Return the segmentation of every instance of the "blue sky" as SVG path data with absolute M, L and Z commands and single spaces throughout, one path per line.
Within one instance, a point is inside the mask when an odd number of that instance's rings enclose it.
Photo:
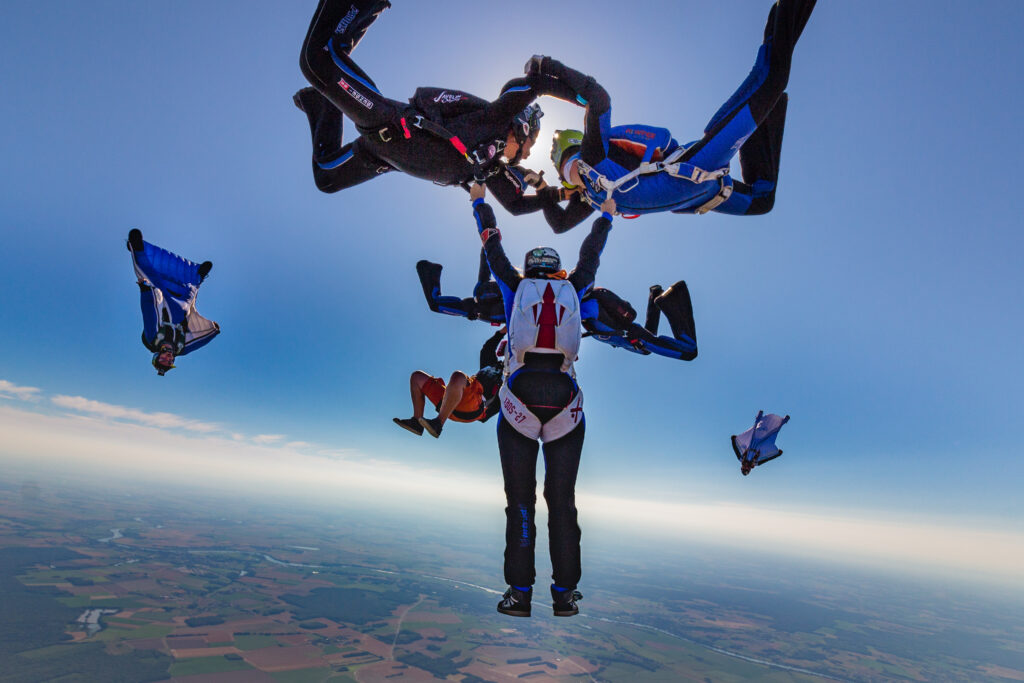
M 10 4 L 0 30 L 0 57 L 6 68 L 0 108 L 0 249 L 6 265 L 0 273 L 0 405 L 11 426 L 27 415 L 148 423 L 153 430 L 119 434 L 145 453 L 162 431 L 194 434 L 198 452 L 211 446 L 182 424 L 204 424 L 262 445 L 306 444 L 416 471 L 440 472 L 455 487 L 500 477 L 492 425 L 451 426 L 440 441 L 413 438 L 389 422 L 408 413 L 407 376 L 414 368 L 445 376 L 456 368 L 473 372 L 487 326 L 432 314 L 425 308 L 413 267 L 419 257 L 443 262 L 446 293 L 468 294 L 475 278 L 478 243 L 466 193 L 394 174 L 333 196 L 319 194 L 311 181 L 307 126 L 290 95 L 303 84 L 297 56 L 315 2 L 248 2 Z M 820 3 L 795 52 L 779 194 L 772 214 L 751 218 L 656 215 L 614 224 L 598 280 L 642 309 L 648 285 L 686 278 L 694 298 L 700 355 L 692 364 L 635 355 L 585 341 L 577 369 L 587 402 L 588 432 L 579 486 L 582 493 L 632 500 L 952 524 L 1024 535 L 1016 450 L 1022 427 L 1022 275 L 1018 180 L 1011 172 L 1024 147 L 1017 129 L 1024 6 L 1018 3 Z M 680 141 L 692 140 L 750 69 L 770 3 L 644 2 L 628 11 L 605 1 L 522 8 L 522 26 L 509 24 L 507 3 L 455 2 L 439 5 L 395 0 L 353 55 L 387 95 L 404 100 L 420 85 L 454 87 L 492 98 L 533 53 L 550 54 L 596 77 L 613 96 L 613 122 L 668 126 Z M 199 298 L 199 310 L 223 327 L 222 336 L 160 379 L 139 342 L 141 319 L 125 236 L 133 226 L 159 245 L 216 265 Z M 747 428 L 758 409 L 792 415 L 779 438 L 785 457 L 741 478 L 727 438 Z M 539 216 L 512 217 L 497 210 L 509 253 L 548 243 L 571 261 L 587 227 L 555 237 Z M 553 175 L 546 149 L 551 130 L 580 122 L 581 109 L 544 99 L 542 139 L 528 163 Z M 0 458 L 40 457 L 55 445 L 41 434 L 37 450 L 22 432 L 19 446 L 0 444 Z M 181 419 L 153 424 L 157 412 Z

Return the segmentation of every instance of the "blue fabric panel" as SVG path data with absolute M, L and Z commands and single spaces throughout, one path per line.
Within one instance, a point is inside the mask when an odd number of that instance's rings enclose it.
M 329 170 L 338 168 L 354 156 L 354 152 L 350 150 L 333 161 L 325 162 L 316 162 L 318 167 L 325 170 Z
M 762 44 L 758 51 L 753 68 L 744 81 L 733 94 L 714 115 L 703 132 L 708 133 L 742 105 L 746 103 L 752 94 L 763 84 L 769 73 L 769 54 L 768 45 Z
M 750 111 L 749 106 L 745 105 L 711 138 L 704 145 L 688 162 L 707 170 L 712 170 L 728 166 L 730 161 L 743 143 L 756 130 L 756 124 Z
M 328 46 L 332 60 L 346 75 L 379 95 L 381 94 L 378 89 L 351 70 L 339 56 L 334 52 L 333 39 L 328 42 Z

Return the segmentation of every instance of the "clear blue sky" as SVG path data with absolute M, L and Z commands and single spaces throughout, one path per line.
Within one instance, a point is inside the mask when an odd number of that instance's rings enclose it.
M 764 218 L 656 215 L 615 223 L 598 276 L 601 283 L 643 308 L 648 285 L 686 278 L 693 294 L 701 356 L 693 364 L 634 355 L 585 340 L 577 370 L 587 399 L 588 431 L 579 487 L 603 495 L 689 503 L 736 502 L 766 507 L 975 520 L 983 528 L 1024 531 L 1017 450 L 1024 424 L 1019 387 L 1024 384 L 1020 193 L 1015 162 L 1024 155 L 1020 126 L 1024 3 L 938 2 L 820 2 L 796 50 L 776 209 Z M 59 412 L 58 394 L 221 425 L 225 430 L 350 449 L 407 465 L 492 477 L 499 471 L 492 424 L 450 427 L 440 441 L 416 439 L 390 425 L 390 417 L 408 414 L 407 377 L 414 368 L 445 376 L 455 369 L 473 371 L 488 327 L 428 312 L 413 267 L 419 257 L 443 262 L 446 293 L 467 295 L 475 278 L 478 243 L 466 193 L 394 174 L 333 196 L 318 193 L 310 177 L 308 127 L 290 97 L 304 83 L 298 68 L 299 50 L 315 1 L 38 3 L 18 0 L 5 6 L 0 53 L 5 72 L 0 109 L 0 294 L 0 381 L 41 390 L 24 410 Z M 491 98 L 533 53 L 550 54 L 596 77 L 613 96 L 613 123 L 641 122 L 669 127 L 680 141 L 692 140 L 750 69 L 770 3 L 766 1 L 524 4 L 395 0 L 353 55 L 387 95 L 404 100 L 420 85 L 455 87 Z M 125 236 L 132 226 L 161 246 L 215 266 L 199 297 L 199 311 L 222 324 L 223 335 L 161 379 L 139 341 L 141 317 Z M 759 409 L 793 416 L 779 438 L 785 457 L 741 478 L 727 438 L 747 428 Z M 553 236 L 539 216 L 512 217 L 497 210 L 509 253 L 549 243 L 571 261 L 587 228 Z M 581 121 L 581 110 L 545 98 L 542 139 L 528 163 L 553 174 L 546 152 L 552 130 Z

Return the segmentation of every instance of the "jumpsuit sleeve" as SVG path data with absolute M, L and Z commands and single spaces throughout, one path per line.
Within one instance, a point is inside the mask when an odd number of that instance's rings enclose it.
M 502 246 L 500 234 L 497 228 L 493 210 L 483 199 L 479 199 L 474 202 L 473 208 L 477 223 L 477 227 L 483 241 L 483 246 L 491 272 L 502 290 L 504 296 L 514 292 L 523 278 L 508 259 Z
M 515 216 L 536 212 L 544 206 L 538 194 L 526 195 L 521 183 L 517 181 L 511 168 L 506 167 L 501 172 L 489 177 L 486 182 L 487 188 L 502 207 L 510 213 Z
M 605 89 L 593 78 L 573 69 L 550 57 L 544 57 L 541 66 L 541 74 L 553 77 L 572 89 L 574 101 L 578 104 L 586 107 L 584 133 L 580 157 L 590 165 L 595 165 L 607 157 L 610 126 L 610 97 Z
M 478 271 L 478 276 L 477 281 L 478 285 L 482 283 L 487 283 L 491 278 L 490 266 L 488 264 L 486 252 L 483 247 L 481 247 Z
M 592 207 L 582 199 L 580 193 L 576 193 L 569 199 L 568 204 L 563 208 L 559 202 L 559 187 L 547 187 L 538 194 L 541 199 L 543 213 L 548 224 L 556 234 L 564 233 L 577 225 L 587 218 L 593 211 Z
M 490 103 L 485 111 L 485 118 L 490 121 L 510 122 L 513 117 L 524 109 L 540 96 L 549 95 L 565 101 L 580 104 L 575 98 L 575 94 L 569 85 L 559 79 L 546 74 L 533 73 L 526 76 L 510 80 L 503 86 L 498 98 Z
M 500 368 L 501 366 L 497 359 L 496 353 L 498 345 L 505 334 L 505 330 L 500 330 L 490 337 L 482 346 L 480 352 L 480 368 L 493 367 Z
M 601 254 L 605 245 L 608 234 L 612 226 L 612 218 L 610 214 L 604 213 L 594 221 L 590 232 L 581 245 L 577 265 L 569 275 L 569 279 L 581 299 L 594 284 Z

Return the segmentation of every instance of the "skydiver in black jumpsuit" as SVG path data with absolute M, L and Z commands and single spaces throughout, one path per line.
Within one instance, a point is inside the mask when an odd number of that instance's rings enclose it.
M 318 188 L 325 192 L 336 192 L 395 170 L 444 185 L 464 185 L 473 180 L 484 182 L 503 207 L 515 215 L 535 211 L 557 199 L 557 192 L 526 196 L 524 174 L 513 166 L 528 155 L 539 129 L 540 108 L 530 104 L 539 96 L 550 95 L 576 103 L 575 93 L 557 79 L 536 73 L 509 81 L 493 103 L 456 89 L 420 88 L 408 104 L 384 97 L 373 81 L 349 56 L 379 13 L 391 5 L 387 0 L 321 0 L 313 17 L 300 57 L 301 70 L 313 87 L 296 92 L 295 104 L 307 114 L 313 139 L 313 173 Z M 342 145 L 342 113 L 354 122 L 360 135 L 350 143 Z

